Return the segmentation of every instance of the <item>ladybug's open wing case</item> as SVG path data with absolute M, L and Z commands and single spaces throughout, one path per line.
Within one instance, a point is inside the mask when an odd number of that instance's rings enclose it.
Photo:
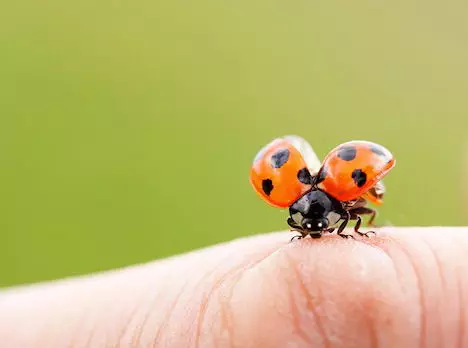
M 297 199 L 311 189 L 312 185 L 312 177 L 310 173 L 308 164 L 301 153 L 304 149 L 312 159 L 315 154 L 311 148 L 304 139 L 296 136 L 289 136 L 275 139 L 260 150 L 254 160 L 250 173 L 250 181 L 255 190 L 261 198 L 271 205 L 280 208 L 287 208 L 293 204 Z
M 378 144 L 366 141 L 352 141 L 340 145 L 334 149 L 327 155 L 317 176 L 317 183 L 320 188 L 337 199 L 344 202 L 354 200 L 363 197 L 372 201 L 379 202 L 378 191 L 384 187 L 376 186 L 380 181 L 395 165 L 395 159 L 388 149 Z M 375 192 L 367 192 L 373 188 Z

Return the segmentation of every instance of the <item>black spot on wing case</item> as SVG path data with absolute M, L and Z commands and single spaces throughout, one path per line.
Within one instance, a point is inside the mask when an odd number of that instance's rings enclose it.
M 343 146 L 338 150 L 337 155 L 339 158 L 345 161 L 351 161 L 355 159 L 357 152 L 357 151 L 356 147 L 352 146 Z
M 367 176 L 365 172 L 364 173 L 361 169 L 357 169 L 352 172 L 352 178 L 358 187 L 360 187 L 364 186 L 367 180 Z
M 282 149 L 278 151 L 271 157 L 271 164 L 273 168 L 280 168 L 288 161 L 290 154 L 289 150 L 287 149 Z
M 262 181 L 262 188 L 265 194 L 268 196 L 270 195 L 274 187 L 271 179 L 266 179 Z

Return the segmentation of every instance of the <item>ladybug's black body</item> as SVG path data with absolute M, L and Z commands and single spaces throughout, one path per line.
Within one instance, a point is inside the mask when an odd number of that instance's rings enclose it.
M 343 232 L 349 220 L 358 220 L 354 230 L 359 234 L 368 236 L 371 232 L 364 233 L 359 231 L 361 224 L 361 220 L 360 215 L 364 215 L 368 214 L 372 216 L 369 222 L 371 226 L 376 215 L 376 211 L 364 206 L 368 203 L 363 199 L 351 202 L 341 202 L 316 187 L 298 199 L 289 209 L 290 216 L 287 221 L 290 227 L 302 234 L 296 237 L 302 238 L 309 235 L 313 238 L 320 238 L 324 232 L 332 232 L 337 228 L 334 227 L 341 219 L 343 221 L 338 228 L 338 235 L 345 238 L 352 237 L 343 233 Z

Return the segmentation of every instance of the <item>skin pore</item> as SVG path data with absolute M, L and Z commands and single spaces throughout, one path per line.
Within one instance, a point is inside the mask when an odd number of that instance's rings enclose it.
M 308 347 L 468 347 L 468 228 L 429 228 L 383 228 L 372 238 L 358 237 L 354 240 L 328 235 L 318 239 L 307 238 L 289 243 L 292 233 L 284 232 L 258 235 L 159 261 L 95 275 L 0 291 L 0 341 L 4 347 Z

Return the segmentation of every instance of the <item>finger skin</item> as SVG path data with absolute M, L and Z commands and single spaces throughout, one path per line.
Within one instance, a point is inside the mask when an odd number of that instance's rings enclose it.
M 14 288 L 0 293 L 0 342 L 7 347 L 210 347 L 468 347 L 467 329 L 468 277 L 468 228 L 432 228 L 390 228 L 378 230 L 378 237 L 346 240 L 334 235 L 315 240 L 305 239 L 290 243 L 291 233 L 274 233 L 244 239 L 164 260 L 98 275 L 21 288 Z

